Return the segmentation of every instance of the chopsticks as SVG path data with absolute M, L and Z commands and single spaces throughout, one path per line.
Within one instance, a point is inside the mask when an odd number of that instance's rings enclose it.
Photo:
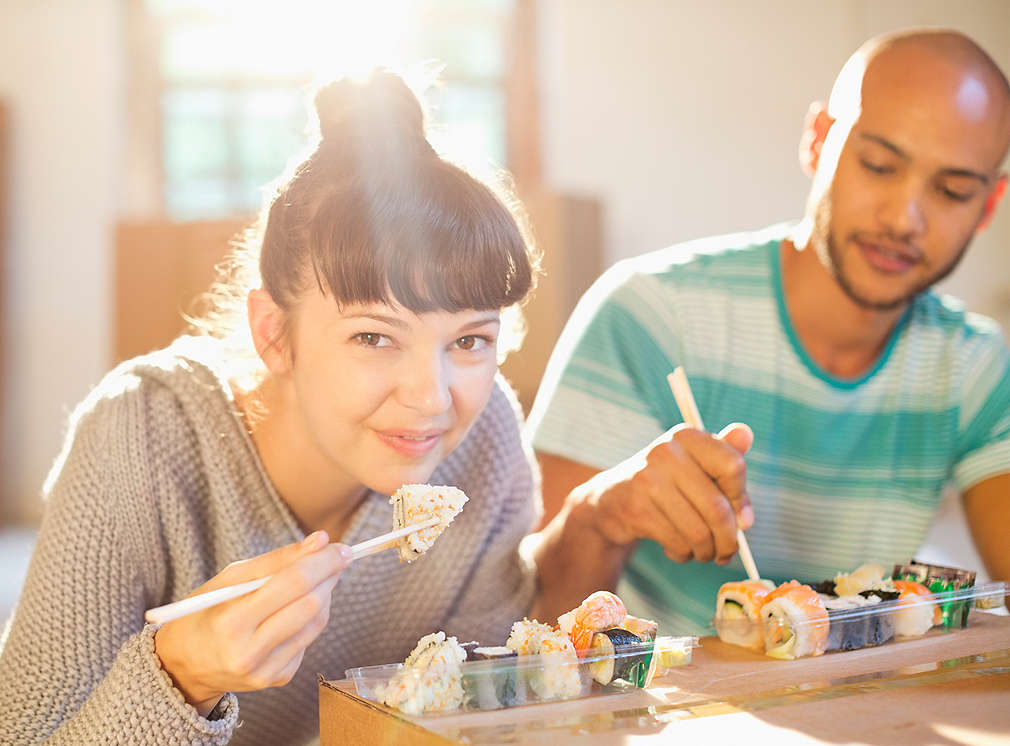
M 249 593 L 261 587 L 274 576 L 270 575 L 258 579 L 217 589 L 147 610 L 144 617 L 148 623 L 160 625 L 198 611 L 208 608 Z M 436 517 L 428 520 L 404 527 L 356 544 L 352 546 L 352 562 L 357 560 L 395 546 L 400 538 L 422 529 L 437 526 L 441 519 Z
M 705 429 L 698 409 L 689 385 L 683 366 L 678 366 L 667 378 L 674 397 L 686 424 L 701 431 Z M 743 531 L 738 527 L 737 536 L 740 556 L 750 580 L 757 581 L 761 579 L 757 569 L 746 538 Z

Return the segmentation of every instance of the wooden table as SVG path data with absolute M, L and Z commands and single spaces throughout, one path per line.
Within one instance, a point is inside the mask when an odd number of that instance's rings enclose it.
M 747 742 L 851 744 L 1010 744 L 1010 617 L 975 612 L 967 629 L 932 633 L 920 638 L 889 643 L 883 646 L 785 662 L 722 643 L 716 638 L 704 638 L 689 665 L 666 672 L 647 690 L 503 710 L 409 719 L 447 740 L 441 742 L 549 744 L 553 746 L 626 743 L 720 743 L 739 740 Z M 382 732 L 381 721 L 395 716 L 385 708 L 368 705 L 380 719 L 370 732 Z

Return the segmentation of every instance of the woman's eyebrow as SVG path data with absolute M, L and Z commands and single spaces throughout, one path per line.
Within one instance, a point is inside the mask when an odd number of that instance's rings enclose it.
M 500 317 L 497 315 L 489 315 L 489 316 L 478 319 L 467 323 L 460 327 L 460 331 L 463 331 L 483 326 L 487 324 L 493 323 L 500 326 Z
M 379 314 L 365 313 L 351 313 L 343 316 L 344 320 L 359 319 L 363 319 L 375 321 L 399 328 L 403 329 L 409 327 L 408 323 L 396 317 Z

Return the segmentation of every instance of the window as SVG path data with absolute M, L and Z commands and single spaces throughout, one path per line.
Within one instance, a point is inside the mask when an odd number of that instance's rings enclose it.
M 385 63 L 399 69 L 428 60 L 441 64 L 443 86 L 430 88 L 424 95 L 429 115 L 429 134 L 436 147 L 478 171 L 483 166 L 507 166 L 506 95 L 507 43 L 515 0 L 388 0 L 311 2 L 307 0 L 286 0 L 282 3 L 263 0 L 139 0 L 151 44 L 133 44 L 134 54 L 154 55 L 147 66 L 157 80 L 149 87 L 147 102 L 156 102 L 160 113 L 160 195 L 166 217 L 183 220 L 253 213 L 262 205 L 262 188 L 281 174 L 289 158 L 304 146 L 309 113 L 307 92 L 312 84 L 347 72 Z

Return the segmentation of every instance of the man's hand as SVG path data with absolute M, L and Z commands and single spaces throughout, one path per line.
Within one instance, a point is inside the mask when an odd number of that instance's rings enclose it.
M 682 425 L 673 428 L 630 459 L 594 477 L 595 489 L 590 490 L 587 499 L 597 509 L 599 530 L 608 541 L 622 546 L 641 538 L 652 539 L 661 545 L 670 559 L 677 562 L 695 561 L 728 563 L 737 551 L 736 528 L 748 528 L 753 524 L 754 514 L 746 489 L 746 464 L 744 455 L 753 442 L 753 434 L 747 425 L 732 424 L 717 436 Z

